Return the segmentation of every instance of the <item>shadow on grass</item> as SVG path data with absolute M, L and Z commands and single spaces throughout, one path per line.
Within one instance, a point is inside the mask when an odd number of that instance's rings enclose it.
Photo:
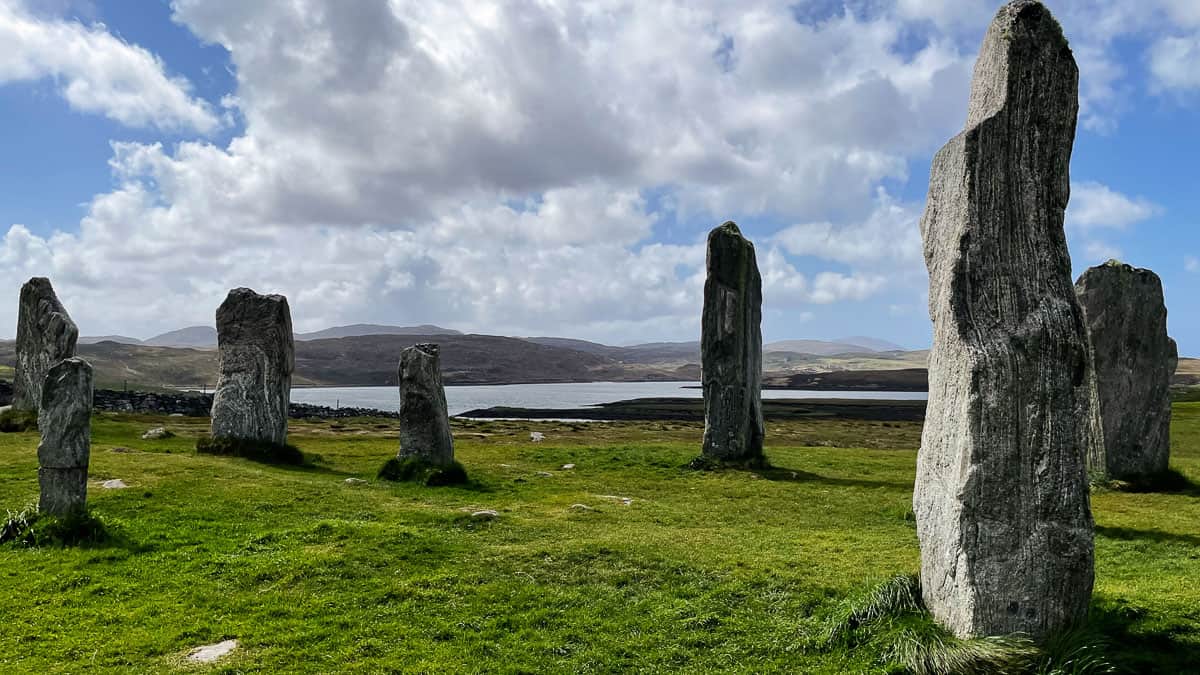
M 1190 479 L 1175 469 L 1170 469 L 1154 474 L 1125 479 L 1096 479 L 1092 481 L 1092 488 L 1096 491 L 1111 491 L 1131 493 L 1152 493 L 1179 494 L 1191 496 L 1200 496 L 1200 485 Z
M 195 447 L 197 454 L 236 457 L 276 467 L 285 470 L 312 473 L 322 473 L 338 476 L 352 476 L 349 472 L 339 471 L 325 465 L 325 458 L 320 455 L 303 452 L 293 445 L 254 440 L 223 437 L 213 437 L 205 435 L 197 439 Z
M 789 482 L 816 482 L 832 486 L 876 488 L 885 488 L 911 491 L 913 487 L 911 482 L 876 480 L 861 478 L 839 478 L 824 476 L 815 473 L 799 470 L 780 467 L 770 467 L 756 472 L 764 479 L 772 481 Z
M 133 553 L 150 552 L 154 547 L 140 545 L 132 541 L 121 528 L 112 522 L 87 510 L 60 516 L 39 513 L 35 507 L 31 505 L 16 513 L 10 512 L 0 526 L 0 544 L 23 548 L 67 547 L 85 549 L 122 549 Z
M 1200 626 L 1183 619 L 1165 619 L 1144 608 L 1133 605 L 1122 599 L 1095 597 L 1093 601 L 1087 626 L 1102 636 L 1107 644 L 1106 652 L 1110 661 L 1118 668 L 1118 672 L 1157 674 L 1195 672 L 1200 662 Z
M 1145 540 L 1160 543 L 1181 543 L 1200 547 L 1200 535 L 1172 533 L 1155 530 L 1148 530 L 1129 528 L 1100 526 L 1096 526 L 1095 530 L 1096 534 L 1107 538 L 1126 541 Z
M 865 650 L 891 669 L 927 675 L 957 675 L 963 673 L 1032 673 L 1040 675 L 1123 673 L 1193 673 L 1200 660 L 1200 628 L 1185 616 L 1173 617 L 1156 614 L 1120 599 L 1093 597 L 1088 619 L 1080 625 L 1062 630 L 1039 642 L 1020 635 L 958 639 L 937 624 L 923 605 L 918 576 L 906 575 L 860 590 L 839 602 L 808 633 L 809 646 L 824 651 Z

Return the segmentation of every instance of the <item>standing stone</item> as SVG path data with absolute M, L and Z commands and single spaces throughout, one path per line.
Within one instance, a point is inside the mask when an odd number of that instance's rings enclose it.
M 762 359 L 761 316 L 761 280 L 752 243 L 743 237 L 735 222 L 727 222 L 709 232 L 707 244 L 707 273 L 702 320 L 702 380 L 705 408 L 705 427 L 703 439 L 703 458 L 711 461 L 759 466 L 765 463 L 763 452 L 764 429 L 761 399 Z
M 1090 268 L 1077 280 L 1075 289 L 1087 320 L 1095 365 L 1104 437 L 1101 452 L 1089 458 L 1090 472 L 1112 478 L 1127 479 L 1153 475 L 1167 470 L 1170 444 L 1169 433 L 1171 417 L 1170 384 L 1178 359 L 1175 342 L 1167 335 L 1167 317 L 1161 281 L 1154 272 L 1111 260 L 1105 264 Z
M 291 378 L 294 368 L 294 347 L 290 310 L 286 298 L 279 295 L 260 295 L 249 289 L 239 288 L 231 291 L 216 313 L 219 354 L 219 373 L 212 404 L 212 434 L 214 438 L 227 438 L 285 444 L 287 439 Z
M 966 130 L 941 149 L 933 161 L 927 206 L 920 224 L 930 281 L 929 301 L 934 330 L 928 406 L 918 463 L 914 502 L 921 552 L 921 583 L 924 602 L 936 619 L 958 636 L 993 636 L 1022 632 L 1037 639 L 1086 617 L 1093 584 L 1093 527 L 1085 462 L 1092 447 L 1101 442 L 1094 378 L 1083 315 L 1073 289 L 1063 223 L 1069 196 L 1069 167 L 1078 110 L 1078 70 L 1059 24 L 1040 2 L 1016 0 L 1001 7 L 987 32 L 974 71 Z
M 78 329 L 57 297 L 49 280 L 42 277 L 31 278 L 21 289 L 19 300 L 13 409 L 37 412 L 42 398 L 42 388 L 49 370 L 56 364 L 75 355 Z
M 38 424 L 42 440 L 38 448 L 40 495 L 39 512 L 52 515 L 65 515 L 83 510 L 86 505 L 88 468 L 90 456 L 90 422 L 93 399 L 93 376 L 91 367 L 84 359 L 71 358 L 58 362 L 50 369 L 41 389 L 42 395 Z
M 453 444 L 440 368 L 440 351 L 438 345 L 425 343 L 412 346 L 402 351 L 398 371 L 400 402 L 399 410 L 400 430 L 400 449 L 397 457 L 403 459 L 414 458 L 435 466 L 447 466 L 454 462 Z

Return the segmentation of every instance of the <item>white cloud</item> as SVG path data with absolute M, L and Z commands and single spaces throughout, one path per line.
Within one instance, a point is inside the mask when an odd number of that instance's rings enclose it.
M 1193 256 L 1186 256 L 1184 262 L 1184 267 L 1187 272 L 1200 272 L 1200 258 Z
M 1195 65 L 1200 62 L 1200 33 L 1185 37 L 1166 37 L 1157 42 L 1149 51 L 1149 66 L 1157 87 L 1161 89 L 1185 91 L 1192 90 L 1200 90 L 1200 70 Z
M 1096 182 L 1082 182 L 1072 184 L 1070 201 L 1066 216 L 1067 224 L 1083 230 L 1103 228 L 1122 229 L 1152 217 L 1161 212 L 1162 208 L 1141 197 L 1132 198 L 1113 190 L 1107 186 Z
M 190 84 L 184 78 L 168 76 L 161 60 L 147 50 L 114 37 L 101 25 L 86 26 L 77 22 L 35 16 L 27 12 L 17 0 L 0 0 L 0 73 L 0 84 L 49 78 L 55 81 L 62 95 L 73 108 L 85 112 L 102 114 L 128 126 L 210 133 L 219 127 L 219 121 L 207 103 L 190 95 Z

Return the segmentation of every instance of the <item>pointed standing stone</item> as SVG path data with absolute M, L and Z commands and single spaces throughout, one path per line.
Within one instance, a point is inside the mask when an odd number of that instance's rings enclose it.
M 761 280 L 752 243 L 743 237 L 735 223 L 727 222 L 709 232 L 707 244 L 707 273 L 702 320 L 702 380 L 705 408 L 705 427 L 703 439 L 703 460 L 759 466 L 765 463 L 763 452 L 764 429 L 761 399 L 762 359 L 761 316 Z
M 1174 342 L 1167 334 L 1167 317 L 1161 281 L 1155 273 L 1111 260 L 1105 264 L 1089 268 L 1076 283 L 1076 292 L 1086 316 L 1095 364 L 1104 436 L 1103 451 L 1089 460 L 1092 473 L 1119 479 L 1137 478 L 1167 471 L 1169 461 L 1171 408 L 1170 381 L 1177 365 L 1177 350 Z
M 20 292 L 17 332 L 13 406 L 14 410 L 38 411 L 42 395 L 42 388 L 49 370 L 60 361 L 74 356 L 78 334 L 76 326 L 57 297 L 49 280 L 41 277 L 34 277 L 24 284 Z
M 400 425 L 400 449 L 398 455 L 400 459 L 415 458 L 432 465 L 442 467 L 447 466 L 454 462 L 454 451 L 443 384 L 440 369 L 440 351 L 437 344 L 416 344 L 402 351 L 398 372 L 400 403 L 399 411 Z
M 93 379 L 91 366 L 81 358 L 71 358 L 59 362 L 49 370 L 42 388 L 41 409 L 37 420 L 42 440 L 38 448 L 40 495 L 39 512 L 54 515 L 65 515 L 83 510 L 86 504 L 88 469 L 90 454 L 90 421 L 93 399 Z
M 1093 585 L 1093 530 L 1086 471 L 1087 454 L 1101 441 L 1094 378 L 1083 315 L 1074 292 L 1063 224 L 1069 193 L 1069 167 L 1078 110 L 1078 70 L 1061 28 L 1045 7 L 1034 0 L 1014 0 L 1001 8 L 987 31 L 974 72 L 966 130 L 941 149 L 933 161 L 928 202 L 920 225 L 930 280 L 930 312 L 934 325 L 928 408 L 919 456 L 914 502 L 921 552 L 921 583 L 924 602 L 935 618 L 958 636 L 1002 635 L 1019 632 L 1038 638 L 1085 618 Z
M 268 442 L 283 445 L 287 439 L 291 378 L 294 368 L 294 346 L 290 310 L 286 298 L 279 295 L 260 295 L 249 289 L 241 288 L 231 291 L 216 313 L 219 355 L 219 372 L 212 405 L 212 437 Z

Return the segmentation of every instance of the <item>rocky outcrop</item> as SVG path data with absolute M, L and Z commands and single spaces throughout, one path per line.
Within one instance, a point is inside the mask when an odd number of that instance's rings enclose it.
M 762 290 L 753 244 L 743 237 L 736 224 L 727 222 L 709 232 L 707 244 L 707 269 L 701 332 L 702 381 L 705 406 L 705 424 L 702 459 L 723 463 L 758 465 L 764 462 L 763 448 L 764 432 L 761 396 L 762 366 L 761 311 Z
M 260 295 L 249 289 L 241 288 L 231 291 L 216 313 L 219 348 L 219 372 L 212 405 L 212 434 L 214 438 L 228 438 L 286 444 L 291 378 L 294 368 L 294 348 L 290 310 L 286 298 L 279 295 Z
M 49 280 L 36 276 L 23 285 L 20 292 L 17 333 L 15 347 L 15 369 L 13 407 L 17 410 L 38 411 L 42 396 L 42 388 L 49 370 L 60 361 L 74 356 L 78 337 L 78 329 L 57 297 Z
M 50 369 L 43 384 L 38 424 L 41 435 L 41 442 L 38 448 L 40 495 L 39 512 L 54 515 L 65 515 L 83 510 L 86 506 L 88 468 L 90 456 L 90 443 L 93 383 L 91 366 L 80 358 L 71 358 L 60 362 Z
M 400 402 L 399 410 L 400 428 L 400 449 L 397 456 L 402 459 L 414 458 L 435 466 L 447 466 L 454 462 L 454 451 L 440 366 L 439 347 L 435 344 L 419 344 L 402 351 L 398 371 Z
M 1075 289 L 1087 320 L 1095 366 L 1105 442 L 1097 448 L 1101 451 L 1089 459 L 1090 472 L 1110 478 L 1133 479 L 1167 471 L 1169 458 L 1171 409 L 1170 386 L 1178 361 L 1176 344 L 1167 334 L 1167 315 L 1161 281 L 1154 272 L 1111 260 L 1105 264 L 1089 268 L 1077 281 Z
M 914 505 L 921 551 L 921 579 L 924 602 L 936 619 L 960 637 L 1021 633 L 1038 638 L 1085 617 L 1093 585 L 1093 531 L 1086 470 L 1087 453 L 1101 441 L 1093 372 L 1082 311 L 1075 296 L 1063 225 L 1069 194 L 1069 168 L 1078 108 L 1078 70 L 1059 24 L 1039 1 L 1017 0 L 1002 7 L 989 27 L 974 71 L 966 130 L 941 149 L 933 161 L 927 206 L 920 225 L 930 280 L 929 304 L 935 332 L 929 372 L 930 395 L 918 463 Z

